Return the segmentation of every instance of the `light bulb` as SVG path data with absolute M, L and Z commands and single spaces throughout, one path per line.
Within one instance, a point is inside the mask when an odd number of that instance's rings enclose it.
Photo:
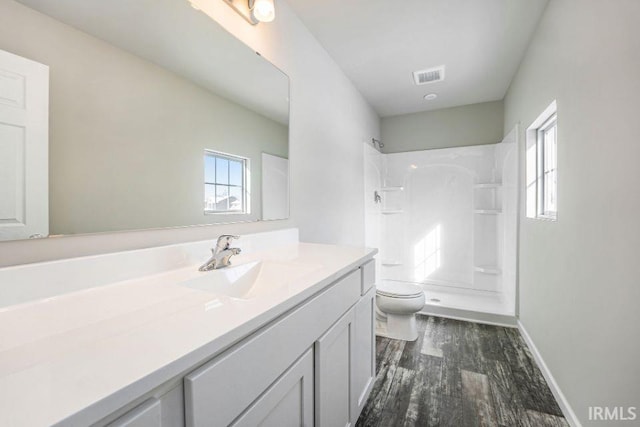
M 274 20 L 275 16 L 275 11 L 274 0 L 255 0 L 253 7 L 253 15 L 258 21 L 263 22 L 270 22 Z

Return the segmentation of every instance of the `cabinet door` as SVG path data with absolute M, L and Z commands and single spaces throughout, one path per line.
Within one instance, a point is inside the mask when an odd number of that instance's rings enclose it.
M 298 427 L 303 426 L 312 427 L 314 422 L 313 417 L 314 370 L 313 350 L 310 349 L 299 359 L 253 404 L 232 425 L 236 427 Z
M 110 424 L 109 427 L 157 427 L 161 426 L 161 403 L 158 399 L 152 398 L 134 409 L 130 411 Z
M 352 419 L 354 425 L 367 400 L 375 380 L 375 334 L 374 327 L 375 305 L 375 288 L 371 288 L 354 307 L 354 357 L 353 374 L 354 378 L 351 396 L 353 418 Z
M 320 427 L 347 427 L 352 425 L 353 416 L 351 400 L 351 394 L 353 374 L 352 370 L 353 364 L 354 311 L 352 308 L 322 336 L 316 343 L 316 425 Z

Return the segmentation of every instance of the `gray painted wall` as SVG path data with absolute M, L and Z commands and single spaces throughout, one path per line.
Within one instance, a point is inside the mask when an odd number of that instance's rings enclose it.
M 373 137 L 379 137 L 379 119 L 377 115 L 322 47 L 283 0 L 277 2 L 277 18 L 273 23 L 250 26 L 230 8 L 223 5 L 215 8 L 216 21 L 288 74 L 291 80 L 290 160 L 291 172 L 291 220 L 152 230 L 45 239 L 40 241 L 0 242 L 0 267 L 4 266 L 147 247 L 180 242 L 214 238 L 223 233 L 235 233 L 242 234 L 296 226 L 300 228 L 302 240 L 307 241 L 360 245 L 364 244 L 363 155 L 363 143 Z M 327 173 L 328 166 L 341 164 Z M 335 209 L 346 206 L 350 209 Z
M 606 422 L 588 422 L 588 406 L 640 406 L 640 342 L 638 338 L 640 321 L 640 263 L 638 259 L 640 244 L 640 167 L 639 121 L 640 73 L 640 2 L 633 0 L 600 1 L 596 0 L 554 0 L 549 3 L 536 34 L 505 99 L 505 133 L 519 122 L 522 132 L 556 98 L 558 107 L 558 222 L 526 219 L 522 209 L 520 255 L 520 318 L 580 421 L 589 425 L 611 425 Z
M 503 123 L 503 101 L 495 101 L 418 113 L 383 118 L 381 122 L 381 132 L 384 145 L 383 152 L 389 153 L 485 144 L 496 143 L 502 141 Z
M 0 14 L 11 17 L 0 28 L 0 48 L 50 66 L 50 234 L 72 234 L 179 226 L 261 219 L 261 152 L 287 157 L 288 153 L 288 127 L 218 96 L 158 66 L 14 2 L 3 2 L 0 6 Z M 203 208 L 203 157 L 205 148 L 250 158 L 251 175 L 251 212 L 247 215 L 205 215 Z

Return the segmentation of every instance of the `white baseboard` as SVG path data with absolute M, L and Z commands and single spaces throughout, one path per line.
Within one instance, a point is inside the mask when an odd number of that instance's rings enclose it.
M 522 323 L 518 319 L 517 326 L 521 334 L 534 357 L 534 358 L 550 388 L 568 423 L 573 427 L 582 427 L 581 424 L 558 385 L 534 343 Z

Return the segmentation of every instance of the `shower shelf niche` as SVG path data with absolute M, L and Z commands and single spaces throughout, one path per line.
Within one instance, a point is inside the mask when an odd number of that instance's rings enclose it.
M 497 215 L 502 213 L 502 211 L 497 209 L 476 209 L 473 211 L 477 214 L 490 215 Z
M 498 182 L 494 183 L 478 183 L 474 185 L 474 188 L 479 189 L 499 189 L 502 187 L 502 183 Z
M 404 212 L 404 210 L 400 209 L 383 209 L 385 210 L 381 210 L 381 214 L 386 215 L 403 214 Z
M 475 266 L 474 269 L 477 272 L 486 274 L 499 275 L 501 274 L 501 269 L 496 266 L 490 265 L 482 265 L 478 266 Z
M 474 212 L 478 214 L 491 215 L 496 215 L 501 213 L 502 209 L 502 186 L 502 182 L 481 182 L 474 184 Z
M 404 189 L 404 187 L 400 186 L 390 186 L 386 187 L 383 187 L 382 186 L 381 191 L 386 192 L 392 192 L 403 191 Z

